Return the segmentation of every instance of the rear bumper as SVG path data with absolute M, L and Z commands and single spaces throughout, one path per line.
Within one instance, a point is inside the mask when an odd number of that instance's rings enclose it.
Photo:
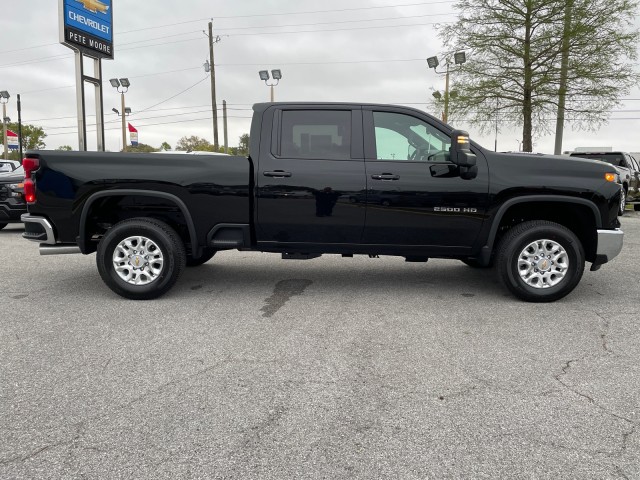
M 33 216 L 29 214 L 23 214 L 21 219 L 25 226 L 25 231 L 22 237 L 28 240 L 38 242 L 40 255 L 76 254 L 82 252 L 77 244 L 71 244 L 57 243 L 54 231 L 50 222 L 44 217 Z
M 25 231 L 22 237 L 28 240 L 50 245 L 56 245 L 56 240 L 53 228 L 50 222 L 44 217 L 33 216 L 27 213 L 22 215 L 20 219 L 25 225 Z
M 596 258 L 591 267 L 592 272 L 599 269 L 601 265 L 610 261 L 620 253 L 623 245 L 624 233 L 621 229 L 617 228 L 613 230 L 597 230 L 597 247 Z

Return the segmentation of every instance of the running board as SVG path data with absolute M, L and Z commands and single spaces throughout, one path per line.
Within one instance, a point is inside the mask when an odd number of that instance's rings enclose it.
M 71 254 L 80 254 L 81 252 L 80 247 L 74 244 L 58 244 L 54 245 L 46 244 L 39 244 L 39 251 L 40 255 L 48 255 Z

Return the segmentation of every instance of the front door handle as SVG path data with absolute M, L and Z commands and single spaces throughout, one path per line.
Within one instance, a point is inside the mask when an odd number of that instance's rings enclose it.
M 289 172 L 281 171 L 282 170 L 278 170 L 276 171 L 265 171 L 264 170 L 263 175 L 268 177 L 281 178 L 290 177 L 293 175 Z
M 371 175 L 371 178 L 375 180 L 392 181 L 401 179 L 399 175 L 390 174 L 388 173 L 384 173 L 382 174 L 375 174 Z

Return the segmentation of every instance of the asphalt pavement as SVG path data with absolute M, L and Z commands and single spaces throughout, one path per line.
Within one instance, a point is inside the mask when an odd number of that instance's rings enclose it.
M 132 302 L 114 295 L 100 280 L 93 255 L 38 256 L 36 244 L 22 240 L 19 226 L 9 226 L 0 232 L 0 479 L 278 479 L 563 478 L 590 479 L 640 478 L 640 214 L 630 211 L 621 219 L 626 241 L 621 255 L 595 273 L 586 269 L 582 282 L 570 296 L 551 304 L 525 304 L 504 291 L 490 271 L 473 269 L 457 261 L 431 260 L 426 264 L 405 263 L 402 258 L 342 258 L 332 254 L 308 261 L 282 260 L 278 255 L 232 251 L 219 254 L 204 266 L 187 270 L 175 288 L 160 300 Z

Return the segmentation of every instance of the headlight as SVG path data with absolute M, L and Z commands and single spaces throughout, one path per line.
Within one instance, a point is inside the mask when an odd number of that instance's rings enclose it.
M 616 173 L 605 173 L 604 177 L 606 181 L 620 183 L 620 178 L 618 174 Z
M 15 184 L 8 184 L 7 187 L 8 187 L 10 196 L 14 197 L 18 197 L 22 196 L 24 184 L 22 183 L 19 183 Z

